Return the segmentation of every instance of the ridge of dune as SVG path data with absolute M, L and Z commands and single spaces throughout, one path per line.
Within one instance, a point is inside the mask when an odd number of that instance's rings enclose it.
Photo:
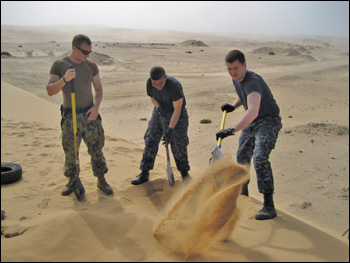
M 60 114 L 59 107 L 29 92 L 12 85 L 1 80 L 1 117 L 8 119 L 15 119 L 18 121 L 35 121 L 45 123 L 51 126 L 59 124 Z M 41 87 L 44 89 L 46 87 Z

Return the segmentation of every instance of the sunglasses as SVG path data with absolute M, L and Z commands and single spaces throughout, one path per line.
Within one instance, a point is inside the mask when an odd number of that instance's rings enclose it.
M 88 51 L 84 50 L 79 47 L 75 45 L 74 46 L 78 49 L 85 55 L 89 55 L 92 51 Z

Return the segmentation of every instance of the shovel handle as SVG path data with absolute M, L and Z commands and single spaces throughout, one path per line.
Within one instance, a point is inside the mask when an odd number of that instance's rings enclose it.
M 76 109 L 75 90 L 74 84 L 74 80 L 73 78 L 70 82 L 71 86 L 71 94 L 72 112 L 73 129 L 74 137 L 75 156 L 77 170 L 77 174 L 79 174 L 79 157 L 77 141 L 77 124 Z M 71 64 L 69 68 L 69 69 L 73 69 L 74 68 Z
M 225 110 L 224 110 L 221 124 L 220 129 L 221 130 L 223 130 L 225 126 L 226 115 L 227 111 Z M 218 144 L 220 147 L 222 140 L 221 136 L 218 140 Z

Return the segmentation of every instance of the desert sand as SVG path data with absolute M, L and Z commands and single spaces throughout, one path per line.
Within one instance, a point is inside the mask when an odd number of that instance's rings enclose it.
M 349 226 L 349 39 L 301 36 L 289 37 L 238 35 L 226 36 L 177 32 L 118 29 L 103 27 L 18 27 L 1 25 L 1 52 L 9 52 L 11 56 L 1 56 L 1 162 L 21 164 L 24 178 L 15 183 L 1 186 L 1 209 L 7 213 L 2 221 L 1 261 L 238 261 L 314 261 L 349 262 L 349 247 L 348 234 L 342 236 Z M 80 147 L 80 176 L 86 190 L 85 199 L 80 203 L 74 194 L 64 198 L 60 193 L 67 181 L 62 172 L 64 155 L 60 140 L 60 107 L 62 95 L 48 96 L 45 88 L 53 60 L 70 54 L 72 37 L 80 32 L 89 35 L 93 43 L 93 52 L 90 56 L 99 66 L 105 96 L 100 107 L 106 138 L 104 152 L 109 170 L 106 178 L 114 190 L 113 196 L 107 196 L 96 187 L 96 178 L 92 176 L 89 156 L 85 144 Z M 224 57 L 232 48 L 245 52 L 248 69 L 261 75 L 270 87 L 280 108 L 283 125 L 276 147 L 271 156 L 275 185 L 274 198 L 278 216 L 272 220 L 256 221 L 253 216 L 261 209 L 262 195 L 258 193 L 254 168 L 248 171 L 234 163 L 238 142 L 238 135 L 223 140 L 222 149 L 227 158 L 209 167 L 209 159 L 216 145 L 215 133 L 219 130 L 222 116 L 220 105 L 234 101 L 236 95 L 224 63 Z M 149 182 L 134 187 L 130 182 L 138 173 L 144 145 L 143 137 L 153 107 L 146 93 L 145 85 L 151 66 L 162 65 L 169 76 L 177 78 L 183 85 L 190 119 L 189 134 L 189 158 L 193 180 L 191 184 L 185 185 L 171 158 L 176 184 L 170 188 L 166 176 L 166 150 L 161 146 Z M 244 112 L 241 108 L 227 115 L 226 128 L 240 119 Z M 239 186 L 250 176 L 251 182 L 249 186 L 250 197 L 239 196 Z M 225 182 L 217 187 L 215 177 L 226 173 Z M 201 119 L 210 119 L 213 123 L 201 124 Z

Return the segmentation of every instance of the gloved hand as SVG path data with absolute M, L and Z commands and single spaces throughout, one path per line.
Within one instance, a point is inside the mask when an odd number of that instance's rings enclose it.
M 233 128 L 227 128 L 229 129 L 224 129 L 219 131 L 219 132 L 216 133 L 216 140 L 217 140 L 221 137 L 223 139 L 229 136 L 234 135 L 232 132 L 236 129 Z
M 226 109 L 227 113 L 231 112 L 235 110 L 235 107 L 233 105 L 226 103 L 221 106 L 221 110 L 224 111 L 225 111 Z
M 170 143 L 170 139 L 174 130 L 173 128 L 168 127 L 165 133 L 165 136 L 163 136 L 163 142 L 164 146 L 165 144 L 169 144 Z
M 164 116 L 165 115 L 162 108 L 160 107 L 162 106 L 158 106 L 158 108 L 156 108 L 156 112 L 161 116 Z

